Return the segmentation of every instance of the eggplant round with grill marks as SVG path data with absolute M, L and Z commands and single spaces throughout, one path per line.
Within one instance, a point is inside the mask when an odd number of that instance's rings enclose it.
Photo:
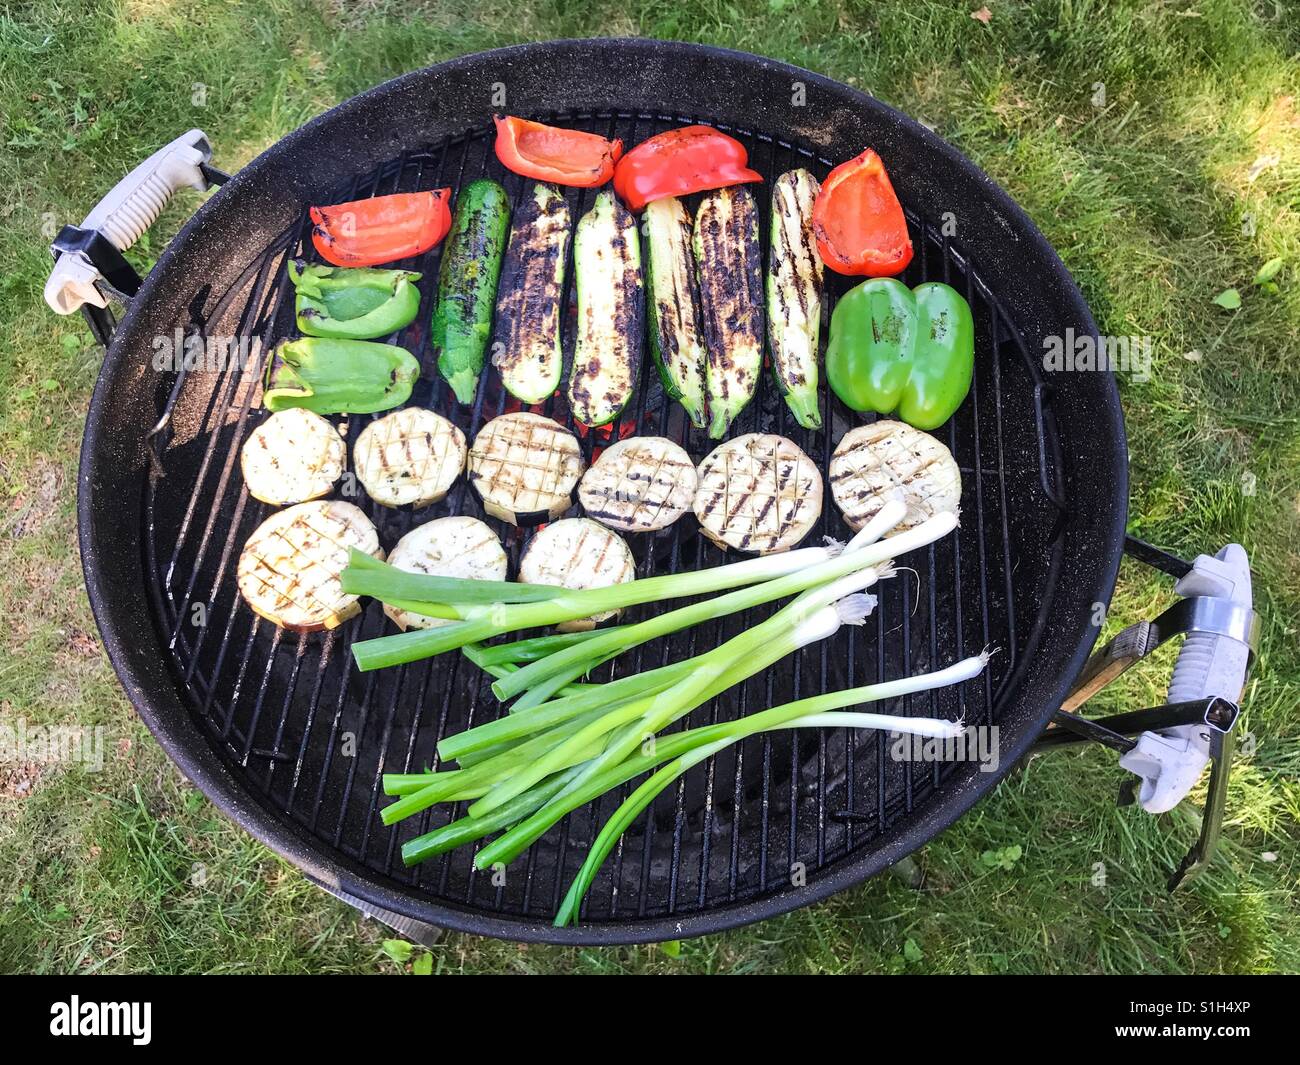
M 698 469 L 698 483 L 693 506 L 702 531 L 718 545 L 748 552 L 771 553 L 795 547 L 811 530 L 821 513 L 823 489 L 821 475 L 813 461 L 791 441 L 776 434 L 745 434 L 719 446 L 702 461 Z
M 484 426 L 475 439 L 469 453 L 469 478 L 489 514 L 514 525 L 532 525 L 554 520 L 572 505 L 572 494 L 585 467 L 576 437 L 553 420 L 526 411 L 499 416 Z
M 851 429 L 838 444 L 829 466 L 830 490 L 848 525 L 857 532 L 889 501 L 896 499 L 907 505 L 906 514 L 890 535 L 915 527 L 939 512 L 957 512 L 962 494 L 960 469 L 946 446 L 934 437 L 899 421 L 884 419 Z
M 252 433 L 241 449 L 241 470 L 250 495 L 257 500 L 278 506 L 308 501 L 328 494 L 343 472 L 346 459 L 346 445 L 336 429 L 326 418 L 302 408 L 291 408 L 273 414 Z
M 505 581 L 508 574 L 508 558 L 497 536 L 487 524 L 471 516 L 448 516 L 417 526 L 400 539 L 388 556 L 388 564 L 407 572 L 475 580 Z M 445 619 L 435 618 L 385 604 L 384 613 L 401 628 L 429 628 L 449 623 Z
M 686 451 L 674 442 L 662 437 L 634 437 L 618 441 L 604 451 L 583 477 L 578 490 L 579 499 L 587 515 L 615 529 L 632 532 L 646 532 L 667 528 L 691 508 L 697 484 L 697 472 Z
M 538 531 L 530 541 L 520 562 L 520 581 L 530 584 L 558 585 L 570 589 L 599 588 L 629 581 L 635 578 L 635 561 L 627 544 L 619 535 L 596 522 L 585 518 L 571 518 L 555 522 Z M 619 611 L 608 611 L 586 618 L 561 623 L 556 627 L 562 631 L 583 631 L 615 616 Z
M 467 451 L 465 437 L 461 430 L 440 415 L 422 408 L 408 407 L 374 421 L 362 431 L 354 447 L 354 462 L 357 476 L 374 501 L 390 508 L 410 504 L 419 508 L 443 498 L 464 469 Z
M 361 612 L 358 597 L 343 591 L 339 578 L 353 549 L 382 558 L 376 528 L 359 508 L 341 500 L 306 502 L 272 514 L 248 537 L 237 566 L 237 581 L 241 595 L 254 612 L 280 626 L 300 633 L 333 628 Z

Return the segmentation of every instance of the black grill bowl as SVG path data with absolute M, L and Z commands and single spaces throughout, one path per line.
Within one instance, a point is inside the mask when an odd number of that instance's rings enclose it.
M 80 469 L 79 524 L 87 587 L 108 652 L 133 704 L 170 756 L 223 811 L 321 883 L 375 906 L 455 929 L 519 940 L 610 944 L 684 937 L 726 929 L 810 903 L 871 876 L 949 826 L 1005 773 L 1043 727 L 1093 645 L 1095 606 L 1110 601 L 1122 545 L 1127 495 L 1124 426 L 1111 375 L 1043 371 L 1044 337 L 1096 335 L 1086 305 L 1055 253 L 1006 193 L 938 137 L 872 98 L 801 69 L 734 52 L 647 40 L 553 42 L 473 55 L 402 77 L 339 106 L 267 150 L 203 206 L 163 254 L 116 332 L 91 402 Z M 943 716 L 999 726 L 1000 766 L 895 762 L 881 736 L 827 731 L 754 738 L 692 771 L 634 826 L 594 883 L 578 928 L 553 929 L 549 918 L 615 798 L 574 813 L 507 871 L 503 886 L 471 871 L 469 850 L 406 871 L 399 843 L 448 819 L 444 810 L 388 830 L 378 821 L 380 773 L 430 765 L 438 738 L 499 713 L 482 676 L 457 655 L 366 676 L 350 668 L 350 641 L 386 631 L 378 605 L 330 636 L 292 637 L 253 617 L 234 592 L 233 565 L 245 537 L 269 510 L 244 493 L 237 448 L 263 414 L 254 406 L 258 365 L 268 347 L 293 329 L 283 259 L 304 249 L 306 205 L 497 176 L 516 197 L 524 183 L 501 169 L 490 150 L 493 108 L 637 140 L 685 121 L 709 121 L 742 139 L 766 179 L 799 164 L 819 175 L 868 144 L 881 152 L 910 218 L 917 255 L 904 281 L 945 280 L 967 294 L 977 321 L 977 369 L 972 395 L 941 435 L 964 469 L 962 527 L 955 536 L 904 560 L 917 572 L 881 584 L 875 617 L 694 712 L 687 725 L 723 719 L 800 696 L 937 668 L 989 646 L 998 650 L 985 677 L 957 689 L 881 707 L 887 712 Z M 422 357 L 426 371 L 414 399 L 455 418 L 468 433 L 510 406 L 493 371 L 485 373 L 474 410 L 457 409 L 436 378 L 425 341 L 439 249 L 409 266 L 426 270 L 426 307 L 398 340 Z M 860 418 L 825 395 L 825 432 L 799 430 L 768 381 L 733 430 L 783 432 L 824 466 L 835 443 Z M 154 369 L 155 338 L 177 331 L 249 339 L 251 363 L 244 371 Z M 698 461 L 709 449 L 648 371 L 614 433 L 650 432 L 679 439 Z M 633 539 L 640 574 L 720 564 L 727 556 L 702 540 L 689 516 L 662 536 Z M 366 506 L 389 548 L 407 528 L 445 513 L 481 513 L 463 481 L 446 501 L 417 513 Z M 646 646 L 618 668 L 645 668 L 733 634 L 763 612 Z M 815 536 L 847 534 L 830 499 Z M 494 522 L 515 559 L 523 535 Z M 569 190 L 576 218 L 593 193 Z M 543 410 L 567 418 L 558 398 Z M 369 419 L 350 419 L 351 440 Z

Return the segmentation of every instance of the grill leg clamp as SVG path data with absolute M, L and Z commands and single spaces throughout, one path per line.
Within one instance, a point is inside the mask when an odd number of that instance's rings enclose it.
M 1260 617 L 1254 612 L 1248 558 L 1240 545 L 1228 545 L 1215 556 L 1200 555 L 1191 564 L 1130 537 L 1129 553 L 1177 577 L 1175 592 L 1184 597 L 1153 620 L 1130 625 L 1089 658 L 1051 726 L 1032 749 L 1037 753 L 1084 741 L 1100 742 L 1121 752 L 1120 765 L 1139 777 L 1120 792 L 1122 805 L 1136 801 L 1149 813 L 1164 813 L 1178 804 L 1196 784 L 1208 762 L 1212 770 L 1199 839 L 1167 883 L 1171 891 L 1205 867 L 1213 857 L 1222 823 L 1228 778 L 1235 746 L 1234 729 L 1240 713 L 1238 703 L 1259 641 Z M 1079 718 L 1073 712 L 1164 642 L 1180 634 L 1186 637 L 1175 665 L 1166 705 L 1100 719 Z

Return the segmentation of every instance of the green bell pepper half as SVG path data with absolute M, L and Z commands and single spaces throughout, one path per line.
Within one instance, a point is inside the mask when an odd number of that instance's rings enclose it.
M 363 340 L 386 336 L 408 325 L 418 314 L 421 294 L 415 283 L 423 276 L 418 272 L 392 269 L 351 268 L 311 264 L 295 259 L 289 262 L 288 274 L 296 289 L 295 309 L 298 329 L 309 336 Z
M 399 406 L 408 399 L 420 371 L 419 363 L 409 351 L 395 345 L 347 339 L 307 337 L 282 343 L 276 350 L 267 369 L 264 385 L 263 405 L 273 412 L 298 406 L 321 414 L 356 413 L 375 413 Z
M 875 278 L 854 287 L 837 304 L 832 315 L 826 362 L 827 380 L 840 399 L 853 410 L 894 414 L 917 429 L 933 430 L 948 420 L 961 404 L 971 387 L 974 357 L 974 323 L 967 301 L 950 286 L 935 282 L 924 283 L 911 290 L 894 278 Z

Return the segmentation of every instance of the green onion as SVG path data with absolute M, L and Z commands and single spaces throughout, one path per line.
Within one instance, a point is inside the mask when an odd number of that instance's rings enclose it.
M 359 669 L 365 671 L 410 662 L 509 632 L 578 619 L 643 603 L 706 594 L 773 579 L 822 563 L 839 554 L 839 546 L 804 549 L 761 557 L 700 571 L 652 577 L 606 587 L 573 591 L 553 586 L 538 586 L 437 577 L 392 569 L 385 573 L 367 565 L 350 565 L 343 573 L 343 587 L 353 593 L 372 595 L 389 603 L 393 597 L 415 603 L 426 601 L 478 605 L 467 607 L 464 621 L 357 642 L 351 648 Z M 546 588 L 545 601 L 519 602 L 522 588 Z
M 694 660 L 698 665 L 686 678 L 657 695 L 645 697 L 590 723 L 550 751 L 502 781 L 469 808 L 470 815 L 479 817 L 550 774 L 573 764 L 580 750 L 618 726 L 625 730 L 624 738 L 611 741 L 590 763 L 571 788 L 628 757 L 639 744 L 707 700 L 805 645 L 833 635 L 843 623 L 861 623 L 870 609 L 867 596 L 852 595 L 835 605 L 816 603 L 808 608 L 806 618 L 791 605 L 761 624 Z M 476 859 L 484 869 L 495 862 L 512 860 L 536 838 L 517 826 L 484 849 Z M 553 815 L 542 831 L 564 815 L 554 812 L 558 801 L 554 800 L 533 817 Z M 793 629 L 784 615 L 793 612 L 800 622 Z
M 734 721 L 680 733 L 670 751 L 661 752 L 662 758 L 671 760 L 639 786 L 615 812 L 597 836 L 556 917 L 555 924 L 561 927 L 575 920 L 581 901 L 617 840 L 653 799 L 693 766 L 750 735 L 781 728 L 822 727 L 867 728 L 945 738 L 959 736 L 964 729 L 960 722 L 863 713 L 827 713 L 843 707 L 885 700 L 969 680 L 981 674 L 990 656 L 985 652 L 934 673 L 807 698 Z

